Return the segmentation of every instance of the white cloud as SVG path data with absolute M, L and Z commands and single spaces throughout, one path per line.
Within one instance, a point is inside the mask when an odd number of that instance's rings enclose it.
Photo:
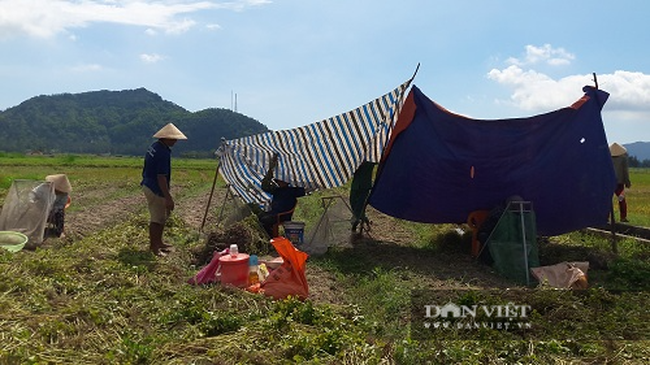
M 583 94 L 582 86 L 595 84 L 592 74 L 580 75 L 570 75 L 556 80 L 544 74 L 531 70 L 524 70 L 518 66 L 512 65 L 502 70 L 494 69 L 488 73 L 488 78 L 493 80 L 512 89 L 510 100 L 504 102 L 514 105 L 523 110 L 537 112 L 548 111 L 567 106 Z M 616 71 L 612 74 L 597 75 L 598 84 L 600 89 L 607 91 L 610 95 L 605 108 L 610 111 L 617 110 L 650 112 L 650 75 L 639 72 Z
M 576 57 L 562 48 L 556 49 L 547 44 L 541 47 L 526 46 L 526 55 L 522 61 L 512 58 L 507 61 L 511 65 L 503 69 L 493 69 L 487 73 L 487 77 L 492 80 L 511 89 L 510 100 L 497 100 L 498 103 L 505 103 L 529 112 L 545 112 L 567 106 L 583 95 L 582 86 L 595 84 L 593 74 L 571 75 L 555 79 L 532 68 L 523 68 L 527 65 L 536 65 L 541 63 L 552 64 L 561 64 L 564 60 L 568 62 Z M 627 119 L 644 118 L 650 115 L 650 75 L 639 72 L 622 71 L 618 70 L 610 74 L 596 74 L 599 88 L 608 92 L 610 96 L 605 106 L 604 110 L 623 116 Z
M 520 66 L 512 65 L 503 70 L 493 69 L 487 74 L 488 78 L 513 89 L 510 99 L 507 103 L 513 104 L 520 109 L 528 111 L 546 111 L 565 106 L 582 95 L 582 87 L 589 82 L 590 78 L 581 76 L 570 76 L 559 80 L 555 80 L 544 74 L 533 70 L 523 70 Z
M 197 23 L 190 19 L 183 19 L 182 21 L 176 22 L 172 24 L 170 24 L 170 26 L 166 28 L 166 32 L 170 34 L 181 34 L 186 32 L 196 24 Z
M 610 93 L 610 97 L 608 101 L 608 109 L 635 110 L 641 110 L 650 111 L 650 75 L 639 72 L 622 71 L 618 70 L 611 74 L 597 75 L 600 88 Z
M 97 64 L 81 64 L 83 65 L 78 65 L 71 68 L 72 71 L 75 72 L 79 73 L 94 72 L 100 71 L 104 68 L 101 65 Z
M 233 1 L 224 3 L 220 5 L 220 7 L 236 11 L 241 11 L 251 7 L 260 6 L 273 3 L 271 0 L 242 0 L 240 1 Z
M 538 47 L 531 45 L 527 45 L 525 48 L 525 54 L 522 59 L 511 57 L 506 61 L 510 64 L 520 66 L 531 65 L 543 63 L 553 66 L 569 65 L 576 57 L 562 48 L 554 48 L 549 44 L 545 44 L 544 46 Z
M 147 63 L 151 64 L 156 63 L 165 59 L 165 57 L 161 55 L 157 54 L 153 53 L 155 54 L 142 54 L 138 57 L 145 63 Z
M 178 18 L 181 16 L 206 10 L 223 9 L 235 11 L 241 11 L 251 7 L 259 6 L 271 3 L 267 0 L 238 0 L 222 3 L 211 1 L 196 1 L 112 0 L 87 0 L 83 1 L 65 0 L 0 0 L 0 37 L 6 38 L 24 35 L 39 38 L 49 38 L 74 28 L 88 27 L 94 23 L 110 23 L 146 27 L 148 32 L 157 31 L 174 34 L 186 32 L 196 24 L 194 20 L 187 18 Z

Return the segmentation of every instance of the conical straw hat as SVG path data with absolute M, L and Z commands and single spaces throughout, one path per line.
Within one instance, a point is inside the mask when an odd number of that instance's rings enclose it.
M 186 140 L 187 138 L 173 123 L 169 123 L 153 135 L 154 138 L 160 138 L 182 140 Z
M 69 180 L 65 174 L 53 174 L 55 175 L 50 175 L 46 176 L 45 180 L 54 184 L 55 190 L 60 191 L 66 193 L 70 193 L 72 190 L 71 184 L 70 184 Z
M 609 148 L 610 148 L 610 155 L 614 157 L 621 156 L 627 153 L 627 149 L 621 145 L 615 142 L 616 143 L 611 144 Z

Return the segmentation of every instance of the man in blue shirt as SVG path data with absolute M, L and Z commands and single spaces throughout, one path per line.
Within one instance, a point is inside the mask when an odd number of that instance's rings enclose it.
M 171 169 L 171 149 L 178 140 L 186 140 L 187 138 L 178 128 L 171 123 L 169 123 L 152 136 L 159 139 L 148 148 L 144 158 L 144 165 L 142 174 L 143 178 L 141 184 L 147 201 L 150 214 L 149 234 L 150 244 L 150 249 L 152 253 L 158 256 L 165 256 L 171 249 L 171 245 L 165 244 L 162 239 L 165 223 L 174 207 L 174 201 L 170 193 Z

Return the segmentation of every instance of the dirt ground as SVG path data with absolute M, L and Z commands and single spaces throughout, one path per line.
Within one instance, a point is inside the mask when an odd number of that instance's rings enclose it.
M 396 268 L 407 268 L 418 276 L 421 283 L 421 288 L 448 289 L 466 287 L 482 288 L 505 287 L 510 285 L 489 268 L 478 263 L 468 255 L 437 253 L 413 249 L 407 246 L 416 239 L 395 220 L 369 207 L 368 215 L 373 224 L 369 234 L 355 240 L 350 249 L 368 258 L 376 265 L 388 270 Z M 108 198 L 113 193 L 110 189 L 89 191 L 75 191 L 73 203 L 79 207 L 66 213 L 66 239 L 80 238 L 92 232 L 118 223 L 128 218 L 130 213 L 142 212 L 147 207 L 144 197 L 140 192 L 115 199 Z M 175 197 L 176 207 L 174 213 L 188 225 L 198 231 L 202 224 L 210 194 L 210 190 L 184 197 L 183 187 L 175 187 L 172 192 Z M 334 275 L 316 265 L 310 265 L 308 260 L 307 273 L 311 299 L 317 302 L 342 303 L 344 300 Z M 226 192 L 225 188 L 216 188 L 213 194 L 210 207 L 211 211 L 206 217 L 204 233 L 216 225 L 217 217 L 215 213 L 225 198 Z
M 65 231 L 67 236 L 84 236 L 91 232 L 95 231 L 120 222 L 127 219 L 129 215 L 146 209 L 146 200 L 141 192 L 114 199 L 107 198 L 113 193 L 110 189 L 97 189 L 90 191 L 79 191 L 75 190 L 73 202 L 80 209 L 70 209 L 66 214 L 66 222 Z M 210 195 L 210 191 L 203 192 L 195 196 L 183 197 L 181 188 L 174 188 L 172 192 L 176 197 L 174 214 L 178 214 L 185 223 L 198 230 L 202 224 L 205 211 Z M 212 208 L 224 199 L 225 189 L 215 189 L 211 204 Z M 206 217 L 206 226 L 215 223 L 216 217 L 209 213 Z
M 129 213 L 133 213 L 143 206 L 144 202 L 144 197 L 140 201 L 139 197 L 129 196 L 113 200 L 104 200 L 101 206 L 90 206 L 84 205 L 85 197 L 83 193 L 75 197 L 74 204 L 84 207 L 82 210 L 72 210 L 66 212 L 65 229 L 65 233 L 67 237 L 83 237 L 88 234 L 119 222 L 127 217 Z

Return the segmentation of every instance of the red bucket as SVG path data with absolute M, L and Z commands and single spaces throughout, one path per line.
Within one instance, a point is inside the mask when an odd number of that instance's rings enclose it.
M 230 285 L 242 288 L 248 286 L 249 258 L 248 254 L 237 253 L 234 257 L 228 254 L 224 255 L 219 258 L 220 270 L 220 282 L 225 285 Z

